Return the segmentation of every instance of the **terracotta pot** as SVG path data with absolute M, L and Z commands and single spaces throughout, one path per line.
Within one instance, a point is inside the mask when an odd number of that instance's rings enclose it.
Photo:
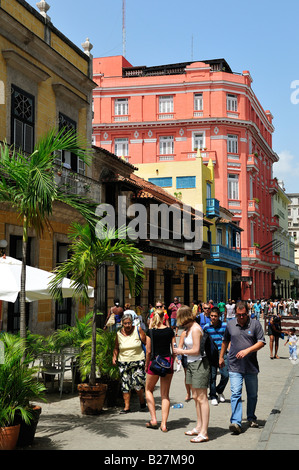
M 32 445 L 34 438 L 37 426 L 42 409 L 41 407 L 36 405 L 32 407 L 33 417 L 29 424 L 27 424 L 22 420 L 20 424 L 21 424 L 20 431 L 17 443 L 17 446 L 21 447 L 28 446 Z
M 107 388 L 107 384 L 100 384 L 100 383 L 93 386 L 86 384 L 79 384 L 78 387 L 80 401 L 81 407 L 81 413 L 87 415 L 95 415 L 99 414 L 102 410 L 104 403 L 106 395 Z
M 11 450 L 15 449 L 17 442 L 20 430 L 20 424 L 17 425 L 4 427 L 0 427 L 0 450 Z

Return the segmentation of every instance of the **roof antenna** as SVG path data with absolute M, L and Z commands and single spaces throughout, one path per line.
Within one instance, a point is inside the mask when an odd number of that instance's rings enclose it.
M 191 59 L 193 62 L 193 35 L 192 33 L 191 42 Z
M 126 34 L 125 19 L 126 1 L 127 0 L 123 0 L 122 5 L 122 28 L 123 46 L 123 57 L 127 56 L 126 55 Z

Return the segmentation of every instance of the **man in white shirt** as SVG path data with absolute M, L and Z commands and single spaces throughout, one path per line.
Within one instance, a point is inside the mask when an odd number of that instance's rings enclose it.
M 225 316 L 225 320 L 223 321 L 228 321 L 233 319 L 234 317 L 235 319 L 235 303 L 233 303 L 231 299 L 229 299 L 227 305 L 226 303 Z

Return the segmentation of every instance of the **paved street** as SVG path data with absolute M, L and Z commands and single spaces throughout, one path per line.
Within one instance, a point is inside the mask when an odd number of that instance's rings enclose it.
M 109 453 L 114 450 L 153 450 L 157 451 L 176 450 L 180 451 L 213 450 L 295 449 L 299 449 L 299 428 L 294 424 L 299 423 L 297 399 L 299 390 L 299 367 L 288 359 L 288 349 L 281 340 L 279 351 L 280 359 L 270 360 L 269 353 L 268 336 L 267 345 L 258 353 L 260 366 L 259 383 L 259 396 L 257 410 L 259 429 L 247 428 L 244 421 L 244 431 L 240 436 L 232 435 L 228 428 L 230 416 L 229 383 L 225 395 L 227 399 L 225 403 L 210 407 L 209 442 L 200 444 L 190 443 L 190 438 L 184 435 L 185 431 L 194 427 L 196 420 L 194 402 L 185 402 L 184 374 L 182 370 L 174 374 L 170 393 L 171 403 L 184 402 L 184 408 L 170 410 L 169 425 L 169 433 L 162 435 L 160 430 L 146 429 L 145 424 L 149 417 L 148 410 L 140 411 L 137 396 L 133 395 L 131 408 L 133 412 L 127 415 L 118 414 L 122 407 L 121 399 L 117 408 L 103 410 L 102 415 L 95 417 L 81 415 L 78 396 L 65 393 L 60 401 L 58 393 L 48 393 L 48 404 L 42 404 L 42 412 L 34 443 L 30 450 L 104 450 Z M 159 420 L 160 414 L 160 400 L 157 389 L 155 393 Z

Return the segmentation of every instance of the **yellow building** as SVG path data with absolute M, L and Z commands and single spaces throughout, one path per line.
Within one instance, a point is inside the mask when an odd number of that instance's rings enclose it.
M 0 140 L 16 146 L 28 154 L 32 152 L 37 141 L 51 129 L 65 127 L 75 129 L 81 137 L 91 144 L 92 92 L 95 85 L 91 78 L 92 74 L 90 51 L 91 46 L 88 42 L 84 45 L 86 52 L 80 49 L 54 27 L 42 5 L 40 13 L 23 0 L 3 0 L 0 4 Z M 49 271 L 67 256 L 68 232 L 69 225 L 79 214 L 57 203 L 51 221 L 51 230 L 46 230 L 41 239 L 31 230 L 29 235 L 27 263 Z M 33 302 L 28 308 L 27 324 L 31 331 L 42 332 L 48 331 L 73 319 L 79 307 L 68 299 L 61 308 L 52 301 Z M 7 205 L 2 204 L 0 208 L 0 240 L 6 240 L 7 244 L 6 253 L 17 258 L 21 258 L 22 234 L 22 224 L 16 213 Z M 64 167 L 64 183 L 75 174 L 80 181 L 88 182 L 88 178 L 91 174 L 91 168 L 86 168 L 82 161 L 68 151 L 57 156 L 57 164 Z M 11 304 L 3 303 L 2 313 L 3 329 L 10 331 L 19 331 L 19 304 Z
M 161 162 L 139 164 L 137 174 L 155 184 L 162 187 L 170 193 L 178 198 L 184 203 L 202 211 L 203 215 L 211 221 L 211 225 L 203 227 L 203 242 L 209 243 L 211 247 L 211 253 L 209 258 L 203 261 L 203 276 L 199 281 L 202 287 L 203 296 L 201 300 L 205 301 L 211 299 L 215 302 L 225 301 L 229 298 L 240 297 L 240 272 L 241 262 L 240 229 L 232 220 L 232 214 L 227 210 L 219 206 L 219 202 L 215 197 L 214 168 L 212 160 L 205 165 L 200 151 L 198 151 L 196 160 L 190 160 L 187 166 L 185 161 Z

